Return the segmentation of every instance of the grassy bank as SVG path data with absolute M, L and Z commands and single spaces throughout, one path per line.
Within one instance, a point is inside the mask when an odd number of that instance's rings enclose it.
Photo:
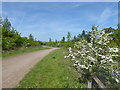
M 2 57 L 3 59 L 6 58 L 13 56 L 21 55 L 22 54 L 36 51 L 47 49 L 50 49 L 46 47 L 35 47 L 33 48 L 22 48 L 17 50 L 5 51 L 2 52 Z
M 78 82 L 77 77 L 76 79 L 77 75 L 77 74 L 70 61 L 66 59 L 64 59 L 64 56 L 68 54 L 67 53 L 64 49 L 60 49 L 52 52 L 41 61 L 26 75 L 22 81 L 20 81 L 19 86 L 18 84 L 17 88 L 80 88 L 84 87 L 84 85 Z

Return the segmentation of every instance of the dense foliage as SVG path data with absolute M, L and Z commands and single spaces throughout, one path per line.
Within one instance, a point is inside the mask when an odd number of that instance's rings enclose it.
M 32 36 L 30 33 L 29 38 L 25 37 L 22 37 L 20 33 L 16 32 L 18 31 L 16 30 L 12 27 L 10 22 L 9 22 L 8 18 L 7 18 L 3 20 L 2 23 L 1 29 L 2 35 L 2 49 L 5 50 L 10 50 L 23 47 L 30 47 L 37 46 L 41 46 L 42 42 L 40 41 L 35 41 L 33 36 Z
M 113 85 L 112 87 L 119 87 L 117 86 L 120 80 L 119 79 L 119 69 L 118 62 L 120 55 L 120 49 L 116 47 L 119 47 L 120 41 L 119 43 L 120 38 L 118 34 L 120 34 L 119 30 L 117 29 L 108 28 L 101 30 L 97 30 L 97 27 L 92 27 L 92 31 L 90 33 L 89 31 L 90 41 L 88 41 L 84 38 L 74 44 L 74 48 L 69 48 L 69 55 L 64 57 L 71 57 L 71 59 L 76 69 L 80 71 L 77 71 L 82 74 L 82 78 L 84 77 L 85 80 L 89 82 L 91 81 L 93 76 L 98 76 L 104 78 L 104 84 L 106 84 L 106 87 L 111 87 L 111 85 Z M 104 87 L 104 86 L 105 85 L 101 86 Z M 114 43 L 116 44 L 113 44 Z

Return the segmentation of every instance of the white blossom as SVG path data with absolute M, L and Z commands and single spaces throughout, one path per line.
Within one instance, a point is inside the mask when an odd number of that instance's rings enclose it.
M 119 80 L 117 78 L 115 79 L 118 84 L 119 82 Z
M 113 60 L 111 59 L 108 61 L 113 62 Z
M 92 31 L 90 34 L 90 38 L 91 38 L 90 42 L 88 42 L 85 40 L 84 39 L 80 41 L 75 43 L 74 48 L 68 48 L 69 52 L 69 55 L 68 56 L 64 56 L 66 57 L 64 58 L 71 57 L 71 61 L 73 62 L 73 66 L 77 67 L 75 68 L 80 68 L 84 70 L 85 69 L 89 70 L 93 68 L 94 67 L 98 68 L 95 66 L 103 67 L 103 69 L 108 69 L 112 72 L 111 73 L 117 72 L 117 70 L 113 68 L 114 65 L 113 64 L 117 63 L 114 59 L 113 61 L 113 57 L 119 57 L 119 55 L 115 53 L 119 52 L 119 49 L 117 48 L 112 48 L 108 46 L 108 43 L 110 43 L 111 38 L 109 38 L 109 35 L 111 34 L 105 33 L 105 30 L 99 30 L 97 31 Z M 118 79 L 114 79 L 118 82 L 120 81 Z M 79 57 L 84 58 L 80 60 L 78 59 L 80 59 Z M 94 70 L 93 72 L 95 73 Z M 115 75 L 114 77 L 116 77 Z
M 119 52 L 119 49 L 117 48 L 109 48 L 109 52 Z
M 67 58 L 67 56 L 64 56 L 64 58 Z

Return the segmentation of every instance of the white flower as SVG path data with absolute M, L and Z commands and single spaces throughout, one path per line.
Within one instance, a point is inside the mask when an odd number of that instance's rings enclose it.
M 90 60 L 94 61 L 96 59 L 90 56 L 86 57 Z
M 115 54 L 117 55 L 111 55 L 117 57 L 120 55 Z
M 70 54 L 66 57 L 70 57 L 72 55 Z
M 86 53 L 89 53 L 91 51 L 86 51 Z
M 76 59 L 71 59 L 73 61 Z
M 102 50 L 102 48 L 99 48 L 99 50 Z
M 80 51 L 77 52 L 80 53 Z
M 71 54 L 71 57 L 73 57 L 73 54 Z
M 80 44 L 81 44 L 81 42 L 77 42 Z
M 64 56 L 64 58 L 67 58 L 67 56 Z
M 76 64 L 80 63 L 78 62 L 80 61 L 75 61 Z
M 102 63 L 100 64 L 106 63 L 106 61 L 104 60 L 99 61 Z
M 77 55 L 77 53 L 74 53 L 74 55 Z
M 87 69 L 89 68 L 84 65 L 80 66 L 85 69 Z
M 117 78 L 115 79 L 118 84 L 119 82 L 119 80 Z
M 105 34 L 105 31 L 102 31 L 102 35 Z
M 78 64 L 74 64 L 72 65 L 76 67 L 77 65 Z
M 92 44 L 90 43 L 88 43 L 89 47 L 92 47 Z
M 119 52 L 119 49 L 118 48 L 114 48 L 113 52 Z
M 108 60 L 113 63 L 113 60 L 112 59 Z
M 75 56 L 71 57 L 74 59 L 75 59 Z
M 109 48 L 109 52 L 119 52 L 119 49 L 117 48 Z
M 102 55 L 101 58 L 106 58 L 106 56 Z
M 102 40 L 101 40 L 97 43 L 102 44 Z

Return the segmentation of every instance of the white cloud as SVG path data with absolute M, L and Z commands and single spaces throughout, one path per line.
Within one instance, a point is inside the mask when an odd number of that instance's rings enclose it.
M 106 8 L 100 13 L 102 14 L 96 15 L 92 13 L 89 13 L 89 17 L 88 15 L 89 21 L 92 21 L 96 23 L 96 25 L 98 25 L 102 26 L 107 24 L 110 18 L 111 20 L 111 17 L 116 16 L 117 16 L 118 12 L 117 10 L 111 10 L 110 8 Z
M 112 13 L 112 11 L 108 8 L 106 8 L 101 14 L 98 18 L 97 24 L 99 25 L 103 25 L 107 23 L 108 19 L 111 17 Z
M 101 13 L 102 14 L 98 17 L 98 21 L 97 24 L 100 25 L 98 24 L 103 25 L 104 25 L 108 23 L 109 19 L 111 19 L 111 17 L 116 15 L 117 17 L 117 10 L 112 11 L 111 9 L 107 8 Z

